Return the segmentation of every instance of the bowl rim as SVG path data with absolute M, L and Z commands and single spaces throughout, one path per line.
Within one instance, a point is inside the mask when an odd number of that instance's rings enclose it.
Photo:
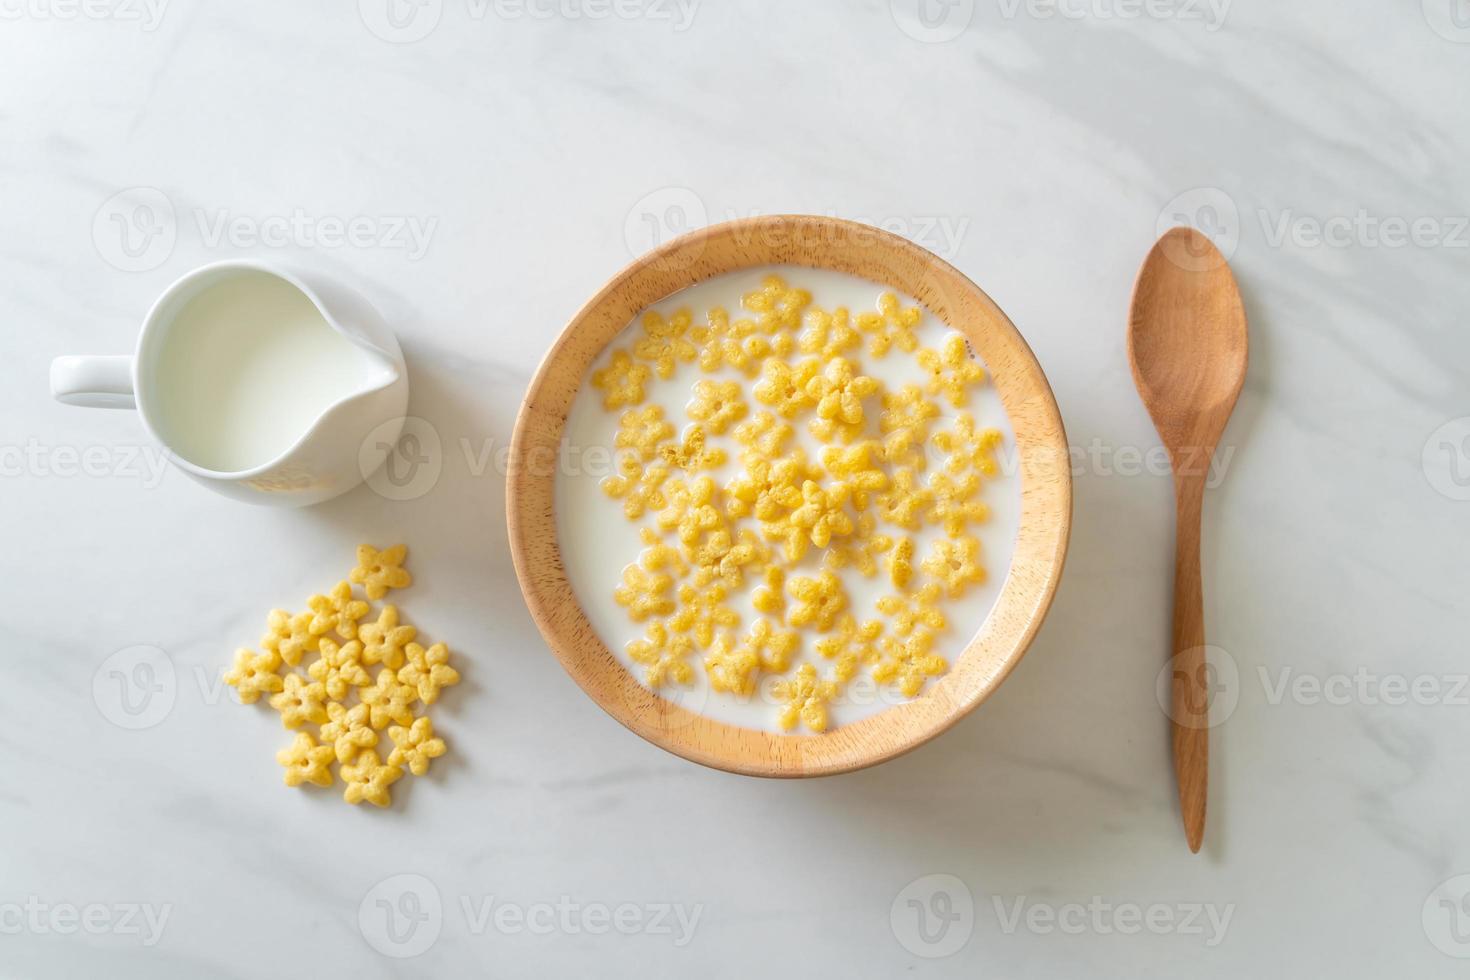
M 543 357 L 528 387 L 515 421 L 506 476 L 508 543 L 525 603 L 545 641 L 569 675 L 607 714 L 649 742 L 696 763 L 733 773 L 769 777 L 811 777 L 853 771 L 893 759 L 941 735 L 992 694 L 1022 659 L 1048 612 L 1064 569 L 1071 527 L 1072 489 L 1070 454 L 1060 411 L 1036 356 L 1014 325 L 985 292 L 946 261 L 898 235 L 844 219 L 809 215 L 771 215 L 719 223 L 682 235 L 634 259 L 578 310 Z M 1022 507 L 1015 550 L 993 609 L 945 673 L 918 697 L 818 735 L 772 733 L 721 722 L 685 706 L 679 692 L 656 693 L 644 686 L 602 642 L 578 602 L 563 567 L 554 510 L 557 459 L 570 406 L 590 364 L 639 313 L 687 286 L 733 271 L 766 266 L 802 266 L 847 272 L 915 298 L 947 326 L 965 335 L 985 364 L 1015 432 Z

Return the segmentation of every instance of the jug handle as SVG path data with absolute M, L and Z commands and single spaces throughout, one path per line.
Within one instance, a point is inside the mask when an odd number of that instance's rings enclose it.
M 53 397 L 66 404 L 84 407 L 111 408 L 136 408 L 132 372 L 133 357 L 129 355 L 85 355 L 56 357 L 53 361 L 50 370 L 50 385 Z

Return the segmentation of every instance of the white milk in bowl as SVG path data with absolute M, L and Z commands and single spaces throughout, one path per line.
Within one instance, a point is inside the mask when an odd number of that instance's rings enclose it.
M 626 565 L 645 562 L 648 539 L 680 548 L 680 534 L 660 524 L 657 506 L 629 520 L 622 499 L 610 499 L 601 483 L 618 472 L 620 419 L 630 406 L 605 407 L 606 389 L 593 385 L 594 374 L 608 371 L 620 351 L 624 371 L 642 365 L 649 369 L 636 410 L 657 406 L 673 432 L 663 443 L 679 445 L 696 421 L 689 409 L 696 382 L 738 382 L 744 410 L 718 433 L 708 432 L 708 448 L 725 451 L 725 462 L 695 472 L 671 472 L 671 479 L 689 480 L 708 474 L 716 488 L 712 505 L 734 512 L 726 488 L 746 474 L 737 427 L 778 409 L 754 396 L 763 374 L 748 374 L 729 363 L 700 363 L 711 309 L 725 310 L 729 326 L 761 315 L 742 307 L 742 297 L 761 289 L 764 278 L 775 272 L 791 287 L 810 291 L 812 306 L 828 312 L 845 307 L 852 321 L 879 308 L 883 287 L 837 271 L 775 266 L 730 273 L 699 283 L 655 305 L 665 324 L 684 308 L 692 315 L 686 338 L 697 351 L 680 346 L 669 364 L 657 363 L 663 339 L 634 348 L 649 337 L 640 317 L 611 342 L 590 367 L 569 412 L 555 485 L 555 510 L 561 554 L 573 592 L 599 636 L 640 682 L 653 686 L 679 704 L 725 722 L 768 731 L 783 731 L 780 716 L 800 686 L 803 664 L 819 685 L 834 680 L 838 660 L 823 653 L 836 631 L 791 623 L 796 599 L 787 591 L 782 612 L 756 606 L 767 564 L 783 565 L 786 585 L 796 578 L 818 579 L 826 569 L 826 548 L 812 544 L 799 559 L 782 559 L 779 541 L 764 539 L 773 557 L 748 566 L 723 603 L 736 616 L 715 626 L 739 645 L 759 622 L 800 637 L 785 669 L 760 667 L 758 684 L 749 694 L 715 689 L 707 661 L 711 648 L 685 644 L 680 649 L 687 671 L 671 660 L 658 668 L 666 674 L 650 684 L 647 640 L 679 617 L 677 611 L 653 612 L 636 622 L 616 595 Z M 942 392 L 926 397 L 938 409 L 927 434 L 957 430 L 962 412 L 972 417 L 976 427 L 998 432 L 994 471 L 985 475 L 972 499 L 988 508 L 988 516 L 966 523 L 960 535 L 976 542 L 986 575 L 941 601 L 947 625 L 934 635 L 933 653 L 952 665 L 992 610 L 1011 564 L 1021 509 L 1020 480 L 1014 466 L 1014 433 L 989 377 L 967 389 L 964 406 L 956 408 Z M 875 356 L 869 333 L 838 355 L 889 394 L 914 384 L 923 389 L 933 377 L 919 360 L 919 349 L 940 352 L 956 334 L 922 310 L 906 350 L 896 345 Z M 910 697 L 874 661 L 864 661 L 825 706 L 828 730 L 871 716 Z M 898 591 L 886 566 L 891 550 L 872 552 L 877 572 L 867 576 L 851 564 L 837 569 L 848 613 L 858 623 L 883 620 L 884 638 L 894 638 L 900 627 L 877 606 Z M 953 540 L 942 518 L 907 527 L 892 525 L 871 502 L 862 508 L 850 499 L 841 508 L 856 525 L 864 513 L 875 519 L 874 534 L 912 543 L 915 589 L 925 580 L 920 564 L 941 542 Z M 808 426 L 816 412 L 810 404 L 784 420 L 795 430 L 783 453 L 799 447 L 815 462 L 829 440 L 819 439 Z M 864 396 L 864 429 L 853 441 L 883 440 L 881 394 Z M 924 485 L 945 469 L 947 458 L 927 444 L 915 478 Z M 732 536 L 744 528 L 764 536 L 765 528 L 747 517 L 728 517 Z M 961 364 L 983 367 L 960 338 L 951 346 Z M 692 578 L 688 571 L 670 568 L 674 592 Z M 793 364 L 813 355 L 799 348 L 777 358 Z M 828 488 L 840 479 L 828 470 L 813 482 Z M 689 553 L 709 545 L 711 531 L 704 531 Z M 903 311 L 919 307 L 911 297 L 898 296 Z M 938 673 L 924 676 L 921 691 L 938 682 Z M 631 655 L 629 644 L 642 644 L 642 660 Z M 804 719 L 790 731 L 811 734 Z M 790 332 L 802 335 L 807 319 Z M 898 468 L 883 464 L 891 479 Z
M 153 415 L 162 441 L 188 462 L 213 471 L 231 473 L 255 469 L 284 454 L 307 432 L 326 409 L 367 388 L 383 371 L 381 364 L 333 328 L 310 298 L 289 282 L 263 271 L 243 270 L 207 285 L 180 306 L 152 364 L 152 390 L 157 392 Z

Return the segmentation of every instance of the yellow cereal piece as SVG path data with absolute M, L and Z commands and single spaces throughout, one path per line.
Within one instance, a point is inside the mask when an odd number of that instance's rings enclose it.
M 922 561 L 921 568 L 930 578 L 942 585 L 949 597 L 956 598 L 963 594 L 969 585 L 983 582 L 986 577 L 985 569 L 980 565 L 980 544 L 974 537 L 964 536 L 952 541 L 938 540 L 933 542 L 931 554 Z
M 721 634 L 715 638 L 703 661 L 711 690 L 749 697 L 755 693 L 759 662 L 757 654 L 743 645 L 738 645 L 729 634 Z
M 372 680 L 363 665 L 364 647 L 356 639 L 340 646 L 329 638 L 323 637 L 320 649 L 320 657 L 307 668 L 308 675 L 315 681 L 320 683 L 330 698 L 339 701 L 346 697 L 349 688 L 367 686 Z
M 834 632 L 818 640 L 815 645 L 817 652 L 827 659 L 834 660 L 834 678 L 843 684 L 854 676 L 859 664 L 875 664 L 882 658 L 878 643 L 883 631 L 883 624 L 875 620 L 858 623 L 852 615 L 844 614 L 838 622 Z
M 816 358 L 803 359 L 794 366 L 775 358 L 768 358 L 761 366 L 762 379 L 754 387 L 752 393 L 757 401 L 774 409 L 784 418 L 791 419 L 816 406 L 820 397 L 814 394 L 810 386 L 819 376 L 822 368 L 821 361 Z
M 911 538 L 903 537 L 895 544 L 885 564 L 891 583 L 900 590 L 907 589 L 912 581 L 914 568 L 913 564 L 915 552 L 914 542 Z
M 861 511 L 868 507 L 870 494 L 887 489 L 890 481 L 888 476 L 881 467 L 881 449 L 875 441 L 864 441 L 848 447 L 828 446 L 821 451 L 821 460 L 829 475 L 843 482 L 849 489 L 854 506 Z
M 759 315 L 761 329 L 768 333 L 784 330 L 795 330 L 800 325 L 803 311 L 813 300 L 809 291 L 789 287 L 779 275 L 767 275 L 759 289 L 742 297 L 742 304 L 746 309 Z
M 393 726 L 388 729 L 388 734 L 395 746 L 387 758 L 387 765 L 394 767 L 406 766 L 413 775 L 422 776 L 427 772 L 432 759 L 443 756 L 448 749 L 442 738 L 436 736 L 430 719 L 425 716 L 415 720 L 411 726 Z
M 667 572 L 676 578 L 681 577 L 688 571 L 688 564 L 677 546 L 664 543 L 653 530 L 645 527 L 640 530 L 640 537 L 645 547 L 640 554 L 638 564 L 652 572 Z
M 618 430 L 614 438 L 615 448 L 631 450 L 640 462 L 647 463 L 659 457 L 663 446 L 675 439 L 675 427 L 665 418 L 663 408 L 658 405 L 647 405 L 624 412 L 620 417 Z
M 648 626 L 643 639 L 631 641 L 626 648 L 631 660 L 645 667 L 645 682 L 651 687 L 657 689 L 671 682 L 686 685 L 694 681 L 694 670 L 686 660 L 693 649 L 690 637 L 674 630 L 662 622 L 654 622 Z
M 838 615 L 847 608 L 847 597 L 839 579 L 832 572 L 824 570 L 816 577 L 794 577 L 788 582 L 787 591 L 798 602 L 789 617 L 789 624 L 795 627 L 813 626 L 822 631 L 829 630 Z
M 327 722 L 329 718 L 324 704 L 328 696 L 324 686 L 318 682 L 308 682 L 296 673 L 288 673 L 284 678 L 282 690 L 271 696 L 268 703 L 280 713 L 283 725 L 288 729 L 296 729 L 308 724 L 320 725 Z
M 661 463 L 654 463 L 643 468 L 634 457 L 622 460 L 619 474 L 607 477 L 600 483 L 600 488 L 609 498 L 622 500 L 624 514 L 630 520 L 637 520 L 648 510 L 661 510 L 668 504 L 662 489 L 669 476 L 669 469 Z
M 395 670 L 385 666 L 378 673 L 373 684 L 358 690 L 361 702 L 369 707 L 369 725 L 376 730 L 382 730 L 390 721 L 402 725 L 411 725 L 413 720 L 412 704 L 419 696 L 417 689 L 399 681 Z
M 686 546 L 693 547 L 703 534 L 724 527 L 724 516 L 716 505 L 716 486 L 710 476 L 701 476 L 689 483 L 675 479 L 668 483 L 665 493 L 668 505 L 656 515 L 656 523 L 662 531 L 676 531 L 680 541 Z
M 652 363 L 658 376 L 663 379 L 668 379 L 673 375 L 677 362 L 693 362 L 697 353 L 696 347 L 685 336 L 693 319 L 688 309 L 680 309 L 668 320 L 655 311 L 650 311 L 643 316 L 642 325 L 645 337 L 635 342 L 632 351 L 634 357 Z
M 667 574 L 649 571 L 636 564 L 630 564 L 623 570 L 623 584 L 614 591 L 614 598 L 617 603 L 627 608 L 629 617 L 634 622 L 642 622 L 652 616 L 666 615 L 674 611 L 675 603 L 672 595 L 673 579 Z
M 320 727 L 320 739 L 323 745 L 330 746 L 337 761 L 344 764 L 352 762 L 361 750 L 375 748 L 379 741 L 379 733 L 370 724 L 370 706 L 360 703 L 350 708 L 339 702 L 330 702 L 325 706 L 330 720 Z
M 764 584 L 753 591 L 752 604 L 757 611 L 775 617 L 779 623 L 784 615 L 786 606 L 784 585 L 785 581 L 785 571 L 777 565 L 768 565 L 763 574 Z
M 798 451 L 789 456 L 774 461 L 751 453 L 743 460 L 745 467 L 743 474 L 731 480 L 725 487 L 725 510 L 732 519 L 749 515 L 764 523 L 777 522 L 803 504 L 802 484 L 821 475 L 819 471 L 809 463 L 802 452 Z
M 970 387 L 979 383 L 984 379 L 984 371 L 970 355 L 968 344 L 960 334 L 952 334 L 947 337 L 939 351 L 928 349 L 920 351 L 917 356 L 918 363 L 930 376 L 926 384 L 926 390 L 930 395 L 944 394 L 955 408 L 963 407 L 968 401 Z
M 707 446 L 708 435 L 703 426 L 698 424 L 693 424 L 686 429 L 683 435 L 681 444 L 664 446 L 661 451 L 664 463 L 671 469 L 677 468 L 690 475 L 706 470 L 717 468 L 725 463 L 728 455 L 722 448 Z
M 310 631 L 314 616 L 309 612 L 293 614 L 277 609 L 271 611 L 268 617 L 267 631 L 259 643 L 266 653 L 278 655 L 283 663 L 293 667 L 299 665 L 305 653 L 318 651 L 320 635 Z
M 626 351 L 619 350 L 614 352 L 608 366 L 593 373 L 591 379 L 593 386 L 604 392 L 603 405 L 608 410 L 637 405 L 643 401 L 645 393 L 644 388 L 650 377 L 650 370 L 645 364 L 636 363 Z
M 313 616 L 308 627 L 313 634 L 321 634 L 333 629 L 344 640 L 356 639 L 358 622 L 369 613 L 369 604 L 365 601 L 353 599 L 350 582 L 342 581 L 329 593 L 324 595 L 314 595 L 306 602 Z
M 939 407 L 927 400 L 919 386 L 909 383 L 896 392 L 885 392 L 882 397 L 883 410 L 879 417 L 879 428 L 884 437 L 882 445 L 884 459 L 892 465 L 922 470 L 928 465 L 924 449 L 930 425 L 940 414 Z
M 826 361 L 850 351 L 861 344 L 861 336 L 851 324 L 849 311 L 844 307 L 838 307 L 831 313 L 815 308 L 808 311 L 805 317 L 806 326 L 798 340 L 798 349 L 804 353 L 815 355 Z
M 854 525 L 844 507 L 851 494 L 846 484 L 836 483 L 827 488 L 822 487 L 814 481 L 808 480 L 802 485 L 802 505 L 792 512 L 789 519 L 791 528 L 801 531 L 795 538 L 787 537 L 787 557 L 794 562 L 800 560 L 805 551 L 805 546 L 798 544 L 794 548 L 798 553 L 792 554 L 794 541 L 808 540 L 819 548 L 827 547 L 834 536 L 845 536 L 853 533 Z
M 1000 471 L 993 453 L 1002 441 L 1002 434 L 994 428 L 978 430 L 970 413 L 961 413 L 956 417 L 953 429 L 936 433 L 933 440 L 936 447 L 947 454 L 946 469 L 954 474 L 972 471 L 984 477 L 993 477 Z
M 399 608 L 390 604 L 383 608 L 376 622 L 364 624 L 359 627 L 358 635 L 363 647 L 362 663 L 366 665 L 382 664 L 395 672 L 402 666 L 404 645 L 415 639 L 417 632 L 414 626 L 400 623 Z
M 742 646 L 753 654 L 762 670 L 777 673 L 788 670 L 792 659 L 800 647 L 800 638 L 797 632 L 777 629 L 767 620 L 761 619 L 756 621 L 742 641 Z
M 770 412 L 760 411 L 748 421 L 739 424 L 734 431 L 734 439 L 749 451 L 745 454 L 754 458 L 772 459 L 782 455 L 786 446 L 794 437 L 794 430 L 791 425 L 778 419 Z
M 355 584 L 362 585 L 368 599 L 379 600 L 391 589 L 407 588 L 412 582 L 411 574 L 401 566 L 407 555 L 407 546 L 400 544 L 381 551 L 369 545 L 359 545 L 357 551 L 357 566 L 349 574 L 349 580 Z
M 307 782 L 322 787 L 330 786 L 335 780 L 329 766 L 335 755 L 331 746 L 318 745 L 315 739 L 308 733 L 302 732 L 297 734 L 291 746 L 278 752 L 276 759 L 284 767 L 283 780 L 288 787 L 297 787 Z
M 356 805 L 365 801 L 379 807 L 387 807 L 391 802 L 389 787 L 403 776 L 403 770 L 398 766 L 384 764 L 373 748 L 360 753 L 355 763 L 341 766 L 341 774 L 346 784 L 344 801 Z
M 839 695 L 838 684 L 833 681 L 819 679 L 814 666 L 808 663 L 800 666 L 794 676 L 777 682 L 772 687 L 773 694 L 785 704 L 776 720 L 783 730 L 792 730 L 800 720 L 814 733 L 823 733 L 829 725 L 828 705 Z
M 692 331 L 691 336 L 700 346 L 698 364 L 704 372 L 714 372 L 727 365 L 749 375 L 759 368 L 759 359 L 770 345 L 757 341 L 757 325 L 745 318 L 731 323 L 725 310 L 718 307 L 709 311 L 707 325 Z
M 703 378 L 693 385 L 694 398 L 686 408 L 690 417 L 704 424 L 708 431 L 722 435 L 730 425 L 744 417 L 748 409 L 743 397 L 740 384 L 734 381 L 721 382 Z
M 885 292 L 879 297 L 877 313 L 862 314 L 858 319 L 859 329 L 870 334 L 868 350 L 871 356 L 883 358 L 894 345 L 904 352 L 911 353 L 918 349 L 919 342 L 915 331 L 922 319 L 922 311 L 916 307 L 902 309 L 897 297 L 893 292 Z
M 739 614 L 727 605 L 729 591 L 722 583 L 713 582 L 702 587 L 687 582 L 678 589 L 678 597 L 681 604 L 668 623 L 671 630 L 691 636 L 701 650 L 709 649 L 717 630 L 737 627 L 740 622 Z
M 824 566 L 834 571 L 853 566 L 866 577 L 871 577 L 877 573 L 877 557 L 893 547 L 893 540 L 890 536 L 875 533 L 876 520 L 870 513 L 859 516 L 854 534 L 849 538 L 832 542 L 824 556 Z
M 871 670 L 876 682 L 896 685 L 905 696 L 913 697 L 919 694 L 928 678 L 942 675 L 949 668 L 945 659 L 933 652 L 934 635 L 929 629 L 919 628 L 906 635 L 896 632 L 885 640 L 883 646 L 883 660 Z
M 923 517 L 933 503 L 933 490 L 919 484 L 914 471 L 908 468 L 901 468 L 894 473 L 892 485 L 889 491 L 877 497 L 878 512 L 883 519 L 899 527 L 909 530 L 917 530 Z
M 437 643 L 427 648 L 417 643 L 408 643 L 405 652 L 407 663 L 398 671 L 397 677 L 400 683 L 416 690 L 419 698 L 426 706 L 436 702 L 443 687 L 452 686 L 460 682 L 460 674 L 448 664 L 449 653 L 445 644 Z
M 861 435 L 864 419 L 862 400 L 879 392 L 880 384 L 876 379 L 856 373 L 854 365 L 844 357 L 833 357 L 818 374 L 808 380 L 806 387 L 808 397 L 816 403 L 817 418 L 811 421 L 809 428 L 818 438 L 848 442 Z
M 729 530 L 722 528 L 710 532 L 702 543 L 694 549 L 693 560 L 696 566 L 695 585 L 703 586 L 717 579 L 733 590 L 743 584 L 745 569 L 753 564 L 767 562 L 771 552 L 751 529 L 741 529 L 734 539 Z
M 235 688 L 242 704 L 253 704 L 263 695 L 283 691 L 283 680 L 277 672 L 282 662 L 278 652 L 258 654 L 246 649 L 240 649 L 236 653 L 233 665 L 223 676 L 225 683 Z
M 923 629 L 933 632 L 943 631 L 947 626 L 947 621 L 938 605 L 941 596 L 939 585 L 930 583 L 916 591 L 881 597 L 876 603 L 878 610 L 891 618 L 894 636 L 902 636 Z
M 934 501 L 927 515 L 929 521 L 943 527 L 950 537 L 959 537 L 969 523 L 982 523 L 989 519 L 990 512 L 988 506 L 978 498 L 979 478 L 973 473 L 967 473 L 962 476 L 953 476 L 947 473 L 938 473 L 931 479 Z

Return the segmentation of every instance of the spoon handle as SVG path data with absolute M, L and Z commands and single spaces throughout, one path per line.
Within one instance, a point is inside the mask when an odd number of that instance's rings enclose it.
M 1183 822 L 1190 850 L 1197 853 L 1202 843 L 1206 814 L 1208 776 L 1210 687 L 1207 675 L 1200 562 L 1201 519 L 1204 488 L 1203 474 L 1180 474 L 1176 465 L 1175 485 L 1176 503 L 1176 548 L 1171 695 L 1171 727 L 1173 756 Z

